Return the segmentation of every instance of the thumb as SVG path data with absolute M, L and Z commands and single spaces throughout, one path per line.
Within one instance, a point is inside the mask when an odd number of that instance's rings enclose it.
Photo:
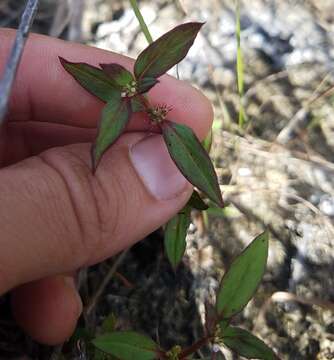
M 23 283 L 52 275 L 74 271 L 80 267 L 90 265 L 109 257 L 139 240 L 163 224 L 184 205 L 191 193 L 191 186 L 180 173 L 170 158 L 161 136 L 134 133 L 124 135 L 110 150 L 103 159 L 95 175 L 90 172 L 90 144 L 78 144 L 52 149 L 14 165 L 0 170 L 0 226 L 2 230 L 0 261 L 0 294 Z

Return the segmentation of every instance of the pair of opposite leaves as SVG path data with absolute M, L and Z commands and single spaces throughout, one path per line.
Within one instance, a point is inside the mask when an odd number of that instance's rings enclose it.
M 276 355 L 263 341 L 247 331 L 241 328 L 230 325 L 231 319 L 243 309 L 253 296 L 263 276 L 267 262 L 268 254 L 269 238 L 267 233 L 263 233 L 256 237 L 246 249 L 234 260 L 229 269 L 223 277 L 217 292 L 216 303 L 216 307 L 206 312 L 206 317 L 205 326 L 211 341 L 226 346 L 240 355 L 247 358 L 267 360 L 279 360 Z M 188 359 L 192 353 L 198 350 L 189 351 L 190 348 L 185 349 L 181 349 L 175 357 L 169 356 L 167 352 L 151 339 L 142 334 L 131 331 L 116 331 L 112 328 L 111 331 L 101 335 L 96 338 L 93 343 L 99 350 L 123 360 L 131 360 L 135 359 L 142 360 L 169 359 Z
M 161 131 L 171 157 L 179 169 L 188 180 L 219 206 L 224 206 L 215 170 L 207 153 L 192 130 L 185 125 L 175 123 L 167 119 L 168 108 L 164 105 L 155 107 L 150 106 L 148 99 L 144 94 L 159 82 L 158 78 L 182 60 L 187 54 L 203 24 L 194 22 L 190 22 L 179 26 L 168 32 L 147 47 L 138 57 L 134 66 L 134 75 L 122 66 L 116 63 L 108 64 L 101 64 L 101 69 L 85 63 L 72 63 L 60 57 L 62 65 L 84 88 L 103 101 L 107 103 L 103 110 L 96 139 L 92 149 L 93 170 L 95 170 L 103 154 L 119 137 L 125 130 L 133 112 L 143 111 L 147 113 L 152 123 L 157 126 Z

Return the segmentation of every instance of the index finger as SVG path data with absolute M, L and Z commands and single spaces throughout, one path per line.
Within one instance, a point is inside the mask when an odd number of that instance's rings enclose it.
M 134 61 L 127 57 L 92 47 L 60 40 L 41 35 L 31 34 L 27 42 L 17 76 L 9 106 L 8 121 L 32 121 L 56 123 L 85 128 L 95 128 L 100 115 L 103 103 L 80 86 L 61 66 L 57 56 L 63 57 L 73 62 L 85 62 L 95 66 L 101 63 L 109 63 L 116 62 L 132 70 Z M 175 79 L 169 76 L 163 76 L 160 83 L 150 91 L 149 96 L 152 103 L 165 103 L 173 107 L 170 116 L 172 120 L 184 123 L 193 128 L 199 137 L 203 138 L 210 128 L 213 116 L 211 106 L 207 98 L 194 88 L 184 82 Z M 0 53 L 4 55 L 0 59 L 0 72 L 2 72 L 14 38 L 14 30 L 2 29 L 0 33 Z M 137 116 L 130 128 L 137 130 L 146 130 L 147 126 L 143 116 Z

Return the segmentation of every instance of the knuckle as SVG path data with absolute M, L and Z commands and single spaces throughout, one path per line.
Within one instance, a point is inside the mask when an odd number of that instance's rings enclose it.
M 88 161 L 79 157 L 76 151 L 71 150 L 71 146 L 52 151 L 51 150 L 44 153 L 39 156 L 46 165 L 53 170 L 61 184 L 62 197 L 66 200 L 66 220 L 70 225 L 75 235 L 66 246 L 72 246 L 70 253 L 75 254 L 79 251 L 80 255 L 84 257 L 83 262 L 89 264 L 98 254 L 104 246 L 106 242 L 116 230 L 118 221 L 117 214 L 118 200 L 117 191 L 113 194 L 112 199 L 103 182 L 95 176 L 92 175 L 90 165 Z

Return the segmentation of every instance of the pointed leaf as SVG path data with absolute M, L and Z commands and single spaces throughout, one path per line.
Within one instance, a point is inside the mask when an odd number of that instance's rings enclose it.
M 102 156 L 107 149 L 115 142 L 125 129 L 130 119 L 131 115 L 131 110 L 130 101 L 127 99 L 122 99 L 119 92 L 113 98 L 108 101 L 102 112 L 102 117 L 99 125 L 98 134 L 94 145 L 92 149 L 93 165 L 93 169 L 97 169 L 96 168 Z
M 191 197 L 188 202 L 187 205 L 192 208 L 202 211 L 206 210 L 209 208 L 207 204 L 203 201 L 199 194 L 196 190 L 194 190 Z
M 227 327 L 224 331 L 222 342 L 228 347 L 240 355 L 247 358 L 252 359 L 273 360 L 278 359 L 275 353 L 261 340 L 249 332 L 243 329 L 235 327 Z
M 129 332 L 124 331 L 120 332 L 115 332 L 97 337 L 93 342 L 94 346 L 100 350 L 106 353 L 114 356 L 121 360 L 152 360 L 157 358 L 157 354 L 159 350 L 158 345 L 151 339 L 145 336 L 135 332 Z
M 151 77 L 146 77 L 139 81 L 138 86 L 138 93 L 145 93 L 147 92 L 158 83 L 159 83 L 159 80 L 156 79 Z
M 220 318 L 224 319 L 228 319 L 237 313 L 240 312 L 253 296 L 261 280 L 264 273 L 267 261 L 269 240 L 268 233 L 265 232 L 255 238 L 252 242 L 234 261 L 228 271 L 224 275 L 218 290 L 217 301 L 217 312 Z
M 185 125 L 177 124 L 167 120 L 165 120 L 161 125 L 163 136 L 170 154 L 175 163 L 184 176 L 195 186 L 209 197 L 209 198 L 220 206 L 223 206 L 223 201 L 215 171 L 211 161 L 208 155 L 192 130 Z
M 113 97 L 115 93 L 119 92 L 116 85 L 102 70 L 98 68 L 85 63 L 78 63 L 70 62 L 61 57 L 59 57 L 60 62 L 67 72 L 72 75 L 77 82 L 92 94 L 97 97 L 102 101 L 106 102 Z
M 176 27 L 162 36 L 151 44 L 139 55 L 135 64 L 134 72 L 137 80 L 140 80 L 147 77 L 158 78 L 179 62 L 185 57 L 193 43 L 203 23 L 189 22 Z
M 166 225 L 164 233 L 164 244 L 167 257 L 173 268 L 175 269 L 181 261 L 185 251 L 186 247 L 186 239 L 187 231 L 189 227 L 191 219 L 190 216 L 191 210 L 187 205 L 183 210 L 171 219 Z
M 132 73 L 122 66 L 116 63 L 112 63 L 110 64 L 100 64 L 101 67 L 104 73 L 112 79 L 119 87 L 121 89 L 127 85 L 130 85 L 134 80 Z

